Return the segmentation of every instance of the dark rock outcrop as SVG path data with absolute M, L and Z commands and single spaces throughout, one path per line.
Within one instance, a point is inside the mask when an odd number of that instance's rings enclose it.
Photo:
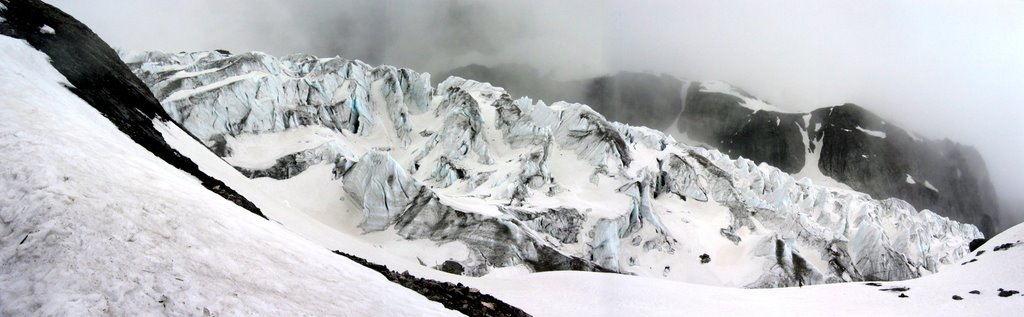
M 980 155 L 974 148 L 954 143 L 948 140 L 935 141 L 918 138 L 906 131 L 887 122 L 864 108 L 851 104 L 813 110 L 810 122 L 812 127 L 821 124 L 821 130 L 810 131 L 812 140 L 821 140 L 821 156 L 818 166 L 822 173 L 853 188 L 878 198 L 895 197 L 906 200 L 919 209 L 929 209 L 958 221 L 975 224 L 987 237 L 995 233 L 994 216 L 998 213 L 997 200 L 984 163 Z M 885 133 L 885 138 L 870 135 L 861 129 Z
M 700 84 L 691 84 L 688 89 L 685 107 L 677 126 L 694 140 L 706 143 L 733 157 L 744 157 L 759 163 L 764 162 L 788 173 L 798 173 L 805 164 L 805 147 L 802 140 L 802 130 L 807 130 L 801 114 L 782 113 L 767 111 L 757 111 L 741 106 L 742 99 L 734 95 L 715 93 L 702 93 Z
M 706 253 L 699 256 L 701 264 L 705 264 L 710 262 L 711 260 L 710 256 Z
M 997 246 L 993 248 L 993 251 L 1004 251 L 1019 245 L 1023 243 L 1022 242 L 1018 240 L 1017 242 L 1013 243 L 1005 243 Z
M 987 243 L 987 239 L 974 239 L 976 240 L 972 240 L 969 244 L 969 250 L 972 252 L 976 250 L 982 246 L 986 241 Z
M 157 120 L 168 125 L 175 125 L 145 84 L 133 74 L 127 65 L 123 63 L 116 52 L 86 26 L 69 15 L 52 6 L 37 0 L 18 0 L 5 3 L 4 22 L 0 24 L 0 34 L 25 40 L 33 47 L 50 56 L 51 64 L 73 85 L 67 88 L 96 109 L 133 140 L 166 162 L 196 177 L 208 189 L 261 217 L 266 218 L 258 207 L 219 180 L 202 172 L 196 164 L 166 143 L 161 133 L 153 124 Z M 39 29 L 46 24 L 57 31 L 43 34 Z
M 358 257 L 338 251 L 332 251 L 335 253 L 376 271 L 383 275 L 389 280 L 417 292 L 431 300 L 443 304 L 446 308 L 458 311 L 469 316 L 530 316 L 529 314 L 490 295 L 481 293 L 477 290 L 460 284 L 455 284 L 416 277 L 407 272 L 401 273 L 390 270 L 386 266 L 372 263 Z

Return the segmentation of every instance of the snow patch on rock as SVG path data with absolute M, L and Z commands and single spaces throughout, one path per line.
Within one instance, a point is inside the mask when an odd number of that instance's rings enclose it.
M 886 138 L 886 133 L 881 131 L 871 130 L 863 128 L 857 125 L 856 129 L 871 136 L 881 138 Z
M 55 30 L 51 27 L 49 25 L 45 25 L 45 24 L 39 28 L 40 33 L 45 34 L 49 34 L 51 35 L 56 34 Z

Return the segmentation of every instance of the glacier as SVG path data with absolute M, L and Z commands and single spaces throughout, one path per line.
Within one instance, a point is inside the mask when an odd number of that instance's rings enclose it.
M 122 58 L 149 87 L 171 118 L 247 177 L 284 192 L 287 181 L 307 173 L 323 173 L 342 187 L 337 196 L 308 198 L 336 208 L 333 215 L 310 213 L 338 229 L 400 253 L 396 255 L 437 269 L 458 265 L 460 275 L 482 276 L 518 267 L 534 272 L 564 270 L 612 272 L 704 284 L 758 288 L 875 280 L 903 280 L 931 274 L 969 254 L 968 243 L 983 236 L 975 226 L 956 222 L 896 199 L 879 200 L 855 191 L 818 185 L 808 178 L 798 179 L 771 166 L 728 156 L 713 149 L 681 143 L 659 131 L 612 122 L 586 105 L 563 102 L 548 104 L 525 97 L 515 98 L 501 87 L 452 76 L 431 87 L 429 74 L 384 65 L 375 67 L 357 60 L 295 55 L 280 58 L 257 52 L 234 55 L 218 51 L 179 53 L 121 51 Z M 424 261 L 428 253 L 446 248 L 451 257 Z M 416 241 L 429 241 L 431 247 L 416 251 L 395 246 L 423 245 Z M 335 182 L 321 182 L 309 186 L 340 186 Z

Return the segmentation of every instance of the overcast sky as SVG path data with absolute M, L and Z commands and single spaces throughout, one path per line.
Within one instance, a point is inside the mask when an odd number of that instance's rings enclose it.
M 323 56 L 339 55 L 376 64 L 387 63 L 435 73 L 468 64 L 524 63 L 566 78 L 624 70 L 662 72 L 689 79 L 718 79 L 730 82 L 786 109 L 801 111 L 848 102 L 857 103 L 917 133 L 932 138 L 947 138 L 977 147 L 985 158 L 1002 201 L 1021 211 L 1012 222 L 1024 220 L 1024 173 L 1020 163 L 1024 150 L 1024 0 L 918 1 L 889 0 L 825 1 L 539 1 L 425 1 L 115 0 L 53 0 L 49 1 L 80 19 L 114 46 L 131 49 L 177 51 L 221 48 L 236 51 L 258 50 L 278 55 L 303 52 Z

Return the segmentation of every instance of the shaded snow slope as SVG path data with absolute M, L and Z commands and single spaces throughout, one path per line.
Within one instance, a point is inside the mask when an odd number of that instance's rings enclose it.
M 120 132 L 110 121 L 65 88 L 67 81 L 47 62 L 47 57 L 20 40 L 0 36 L 0 123 L 0 200 L 0 314 L 83 315 L 149 315 L 338 314 L 407 316 L 418 315 L 458 315 L 362 266 L 335 255 L 277 225 L 260 218 L 202 187 L 199 180 L 164 162 Z
M 609 271 L 713 285 L 771 287 L 869 280 L 898 280 L 927 275 L 967 254 L 967 243 L 980 236 L 978 230 L 893 199 L 879 201 L 861 193 L 824 187 L 795 178 L 772 167 L 682 144 L 658 131 L 611 122 L 585 105 L 558 102 L 550 105 L 525 98 L 513 100 L 503 89 L 453 76 L 431 88 L 428 75 L 388 66 L 373 67 L 358 61 L 300 55 L 278 58 L 261 53 L 228 54 L 213 52 L 171 54 L 152 52 L 123 55 L 135 72 L 150 86 L 172 118 L 251 179 L 224 180 L 265 209 L 290 210 L 271 217 L 300 232 L 316 227 L 317 241 L 355 239 L 387 250 L 405 261 L 470 276 L 561 270 Z M 204 169 L 227 168 L 217 157 L 198 159 Z

